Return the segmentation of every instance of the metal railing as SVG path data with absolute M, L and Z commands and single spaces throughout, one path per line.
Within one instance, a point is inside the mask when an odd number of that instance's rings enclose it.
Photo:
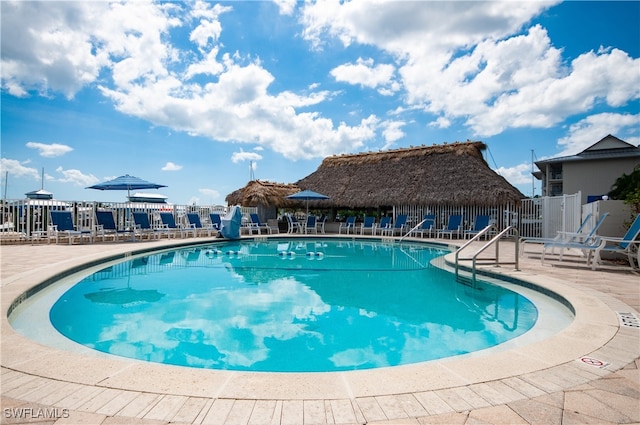
M 457 281 L 460 281 L 459 272 L 459 260 L 472 260 L 472 284 L 475 285 L 476 281 L 476 268 L 478 261 L 478 256 L 488 248 L 493 245 L 495 245 L 495 257 L 486 258 L 482 258 L 483 261 L 490 261 L 484 264 L 495 264 L 499 267 L 502 264 L 515 264 L 515 270 L 519 270 L 519 233 L 517 228 L 513 226 L 509 226 L 497 234 L 470 257 L 462 258 L 460 256 L 460 252 L 482 236 L 489 233 L 494 226 L 490 225 L 485 228 L 458 249 L 455 253 L 455 277 Z M 515 236 L 515 262 L 501 262 L 499 256 L 499 242 L 508 232 L 513 232 Z
M 421 222 L 416 225 L 404 235 L 399 239 L 398 243 L 400 243 L 414 231 L 419 228 L 422 224 L 428 220 L 429 219 L 423 219 Z

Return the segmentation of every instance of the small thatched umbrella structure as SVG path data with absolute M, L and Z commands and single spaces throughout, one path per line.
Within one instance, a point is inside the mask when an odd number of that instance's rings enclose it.
M 330 197 L 323 205 L 347 208 L 372 208 L 384 206 L 410 205 L 435 206 L 485 206 L 509 203 L 517 203 L 525 196 L 503 178 L 490 169 L 482 154 L 487 146 L 481 142 L 457 142 L 452 144 L 413 147 L 379 152 L 334 156 L 326 158 L 315 172 L 297 182 L 300 188 L 318 191 Z
M 266 220 L 276 218 L 278 208 L 288 208 L 301 205 L 301 201 L 290 200 L 285 197 L 298 192 L 301 190 L 296 184 L 288 184 L 257 180 L 252 180 L 246 186 L 231 193 L 225 199 L 228 205 L 240 205 L 250 207 L 257 207 L 260 219 L 266 222 Z

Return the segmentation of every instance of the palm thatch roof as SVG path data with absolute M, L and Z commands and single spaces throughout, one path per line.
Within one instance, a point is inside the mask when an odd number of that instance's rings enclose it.
M 446 205 L 488 206 L 511 202 L 517 203 L 525 196 L 491 169 L 483 158 L 482 152 L 486 147 L 485 143 L 468 141 L 449 144 L 413 147 L 379 152 L 333 156 L 325 158 L 317 170 L 295 184 L 302 189 L 309 189 L 328 195 L 331 199 L 323 202 L 323 206 L 359 208 L 399 205 L 426 205 L 431 206 Z
M 278 208 L 283 208 L 295 206 L 301 202 L 288 200 L 284 197 L 299 192 L 300 188 L 294 184 L 275 183 L 267 181 L 254 180 L 249 182 L 246 186 L 231 193 L 225 199 L 228 205 L 239 205 L 251 207 L 264 206 L 272 206 Z

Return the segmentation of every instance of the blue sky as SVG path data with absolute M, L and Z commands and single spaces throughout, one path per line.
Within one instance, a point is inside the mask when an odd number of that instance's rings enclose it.
M 62 200 L 125 201 L 125 193 L 94 191 L 85 187 L 128 173 L 169 187 L 158 190 L 173 203 L 223 204 L 226 195 L 248 183 L 251 173 L 259 179 L 291 184 L 316 170 L 324 156 L 478 139 L 488 144 L 487 163 L 529 197 L 532 193 L 531 167 L 532 149 L 537 159 L 578 153 L 610 133 L 632 144 L 640 145 L 640 2 L 523 2 L 337 1 L 299 2 L 281 0 L 235 2 L 1 2 L 1 142 L 2 195 L 15 199 L 41 187 L 41 171 L 45 170 L 44 188 Z

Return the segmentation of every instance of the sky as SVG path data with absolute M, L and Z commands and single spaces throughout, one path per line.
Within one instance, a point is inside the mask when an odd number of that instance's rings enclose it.
M 214 2 L 1 1 L 1 174 L 3 198 L 22 199 L 27 192 L 43 188 L 60 200 L 126 201 L 126 192 L 87 190 L 92 185 L 126 174 L 168 186 L 157 191 L 175 204 L 225 204 L 225 197 L 254 178 L 292 184 L 315 171 L 326 156 L 473 140 L 487 144 L 486 163 L 527 196 L 540 195 L 540 182 L 531 180 L 532 160 L 576 154 L 610 134 L 634 145 L 640 145 L 640 2 L 556 1 L 294 1 L 290 0 Z

